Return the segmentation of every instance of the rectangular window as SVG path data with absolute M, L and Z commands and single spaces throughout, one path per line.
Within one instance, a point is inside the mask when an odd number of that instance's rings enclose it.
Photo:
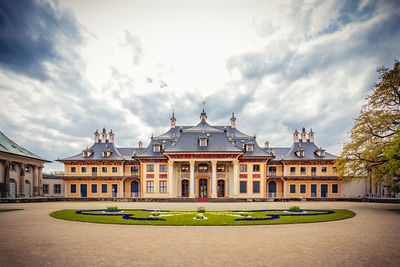
M 167 182 L 165 181 L 160 181 L 160 193 L 166 193 L 167 191 Z
M 147 167 L 147 172 L 153 172 L 154 170 L 154 165 L 150 164 L 148 164 Z
M 118 167 L 112 167 L 112 173 L 117 173 L 118 171 Z
M 337 194 L 338 192 L 338 184 L 332 184 L 332 192 L 333 194 Z
M 240 193 L 247 193 L 247 182 L 245 181 L 240 181 Z
M 306 167 L 300 167 L 300 173 L 302 174 L 306 174 Z
M 300 193 L 302 194 L 306 194 L 306 185 L 305 184 L 301 184 L 300 187 Z
M 86 173 L 87 171 L 87 167 L 81 167 L 81 173 Z
M 154 185 L 153 181 L 147 181 L 147 193 L 153 193 L 154 191 Z
M 217 172 L 225 172 L 225 165 L 219 164 L 217 166 Z
M 260 165 L 256 164 L 258 165 L 253 165 L 253 172 L 259 172 L 260 170 Z
M 103 166 L 102 169 L 102 173 L 107 173 L 108 171 L 108 167 Z
M 253 193 L 260 193 L 260 182 L 258 181 L 253 181 Z
M 70 192 L 71 194 L 75 194 L 76 192 L 76 184 L 70 184 Z
M 295 174 L 296 172 L 296 167 L 290 167 L 290 174 Z
M 337 172 L 337 168 L 336 167 L 332 167 L 332 172 L 335 173 Z
M 296 185 L 294 184 L 290 184 L 290 193 L 292 194 L 296 193 Z
M 61 184 L 55 184 L 53 190 L 54 188 L 54 193 L 57 194 L 61 194 Z
M 49 194 L 49 185 L 48 184 L 44 184 L 43 187 L 43 194 Z
M 315 175 L 317 170 L 316 167 L 311 167 L 311 175 Z
M 206 164 L 199 164 L 198 169 L 199 172 L 208 172 L 208 165 Z
M 107 184 L 102 184 L 101 187 L 101 193 L 107 193 L 108 188 Z
M 91 192 L 93 193 L 97 193 L 97 184 L 92 184 L 91 187 Z
M 189 172 L 189 165 L 181 165 L 181 172 Z
M 71 167 L 71 173 L 76 173 L 76 167 Z
M 130 170 L 132 174 L 133 173 L 138 173 L 139 169 L 138 166 L 131 166 Z
M 240 172 L 247 172 L 247 165 L 243 164 L 241 165 L 240 166 Z
M 163 165 L 160 165 L 160 172 L 166 172 L 167 170 L 167 166 L 165 164 L 161 164 Z
M 321 167 L 321 172 L 323 173 L 327 173 L 327 167 Z
M 93 167 L 91 168 L 92 170 L 92 175 L 96 175 L 97 173 L 97 167 Z

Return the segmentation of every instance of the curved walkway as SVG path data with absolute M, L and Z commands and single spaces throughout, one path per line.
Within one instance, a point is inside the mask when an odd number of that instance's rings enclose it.
M 0 208 L 23 208 L 23 211 L 0 212 L 0 266 L 76 266 L 89 265 L 112 266 L 144 265 L 161 266 L 169 265 L 188 266 L 212 265 L 289 266 L 352 266 L 358 265 L 379 266 L 399 266 L 400 230 L 400 204 L 337 202 L 229 203 L 183 203 L 87 202 L 51 202 L 44 203 L 0 204 Z M 284 209 L 297 204 L 302 208 L 317 209 L 350 209 L 357 213 L 355 217 L 341 221 L 305 224 L 253 226 L 153 226 L 129 225 L 108 225 L 58 220 L 50 217 L 48 213 L 61 209 L 70 209 L 103 208 L 114 205 L 122 208 L 130 208 L 194 210 L 199 206 L 204 206 L 209 210 L 238 209 Z

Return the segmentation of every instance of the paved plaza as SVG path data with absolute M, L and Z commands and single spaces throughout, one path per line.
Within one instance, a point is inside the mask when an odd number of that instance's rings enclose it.
M 346 202 L 284 202 L 250 203 L 165 203 L 93 202 L 51 202 L 45 203 L 0 204 L 0 208 L 21 208 L 25 210 L 9 212 L 0 212 L 0 266 L 128 266 L 132 265 L 147 266 L 201 266 L 235 266 L 239 265 L 260 266 L 400 266 L 400 204 L 389 204 Z M 199 206 L 204 206 L 209 210 L 240 209 L 284 209 L 297 204 L 302 208 L 321 209 L 349 209 L 357 213 L 355 217 L 341 221 L 303 224 L 253 226 L 156 226 L 99 224 L 58 220 L 47 215 L 54 210 L 68 209 L 104 208 L 115 204 L 121 208 L 130 208 L 194 210 Z

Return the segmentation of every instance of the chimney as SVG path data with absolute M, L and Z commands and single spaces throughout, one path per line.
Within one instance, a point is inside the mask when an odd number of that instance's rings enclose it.
M 231 122 L 231 128 L 235 128 L 236 126 L 236 117 L 234 116 L 234 112 L 232 112 L 232 116 L 230 120 Z
M 304 126 L 302 129 L 301 136 L 302 142 L 305 143 L 307 141 L 306 136 L 306 132 Z
M 176 126 L 176 118 L 174 116 L 174 111 L 172 114 L 172 117 L 170 118 L 171 122 L 171 128 L 175 128 Z
M 309 141 L 312 143 L 314 143 L 314 131 L 313 133 L 312 128 L 310 128 L 310 132 L 308 133 Z
M 269 143 L 266 139 L 265 146 L 265 148 L 269 148 Z
M 94 131 L 94 143 L 98 143 L 99 139 L 100 139 L 100 135 L 98 131 L 98 130 L 97 128 L 95 133 Z
M 143 148 L 143 144 L 142 141 L 139 141 L 138 144 L 138 148 Z
M 297 128 L 293 134 L 293 142 L 295 143 L 299 142 L 299 132 L 297 130 Z
M 111 131 L 109 133 L 109 141 L 110 143 L 114 143 L 114 133 L 112 132 L 112 128 Z
M 106 129 L 104 128 L 103 127 L 102 136 L 101 142 L 104 143 L 106 142 L 107 136 Z

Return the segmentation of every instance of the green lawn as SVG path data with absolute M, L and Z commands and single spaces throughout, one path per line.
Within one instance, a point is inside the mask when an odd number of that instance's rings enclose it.
M 354 212 L 347 210 L 305 210 L 301 213 L 297 213 L 280 210 L 263 210 L 241 211 L 208 211 L 203 215 L 208 219 L 202 220 L 195 220 L 197 211 L 160 211 L 158 216 L 153 216 L 152 211 L 148 210 L 131 210 L 125 209 L 118 212 L 105 212 L 105 210 L 61 210 L 50 213 L 50 216 L 59 219 L 77 221 L 98 223 L 148 225 L 253 225 L 276 224 L 305 223 L 330 221 L 346 219 L 355 216 Z M 76 214 L 80 212 L 84 214 Z
M 23 210 L 21 209 L 0 209 L 0 212 L 15 211 L 18 210 Z

